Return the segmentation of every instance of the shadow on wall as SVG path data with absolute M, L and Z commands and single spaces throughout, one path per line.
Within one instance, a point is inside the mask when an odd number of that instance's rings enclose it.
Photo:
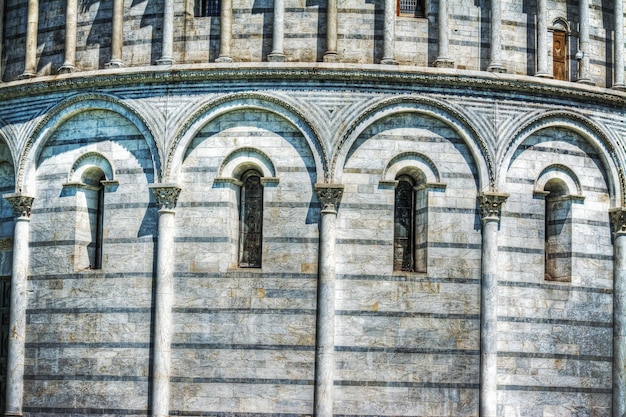
M 157 60 L 161 58 L 163 54 L 162 47 L 163 36 L 162 32 L 163 16 L 163 10 L 162 12 L 163 3 L 157 0 L 134 0 L 131 6 L 132 8 L 139 4 L 147 1 L 145 11 L 142 15 L 140 24 L 140 28 L 152 27 L 151 38 L 150 62 L 147 64 L 155 64 Z
M 491 17 L 490 19 L 491 11 L 490 2 L 487 0 L 474 0 L 474 5 L 480 9 L 479 38 L 480 45 L 479 50 L 479 60 L 478 64 L 480 70 L 485 71 L 489 65 L 490 58 L 490 31 Z
M 523 0 L 523 12 L 526 16 L 526 23 L 527 27 L 526 34 L 526 62 L 527 60 L 526 71 L 526 75 L 534 75 L 537 71 L 536 59 L 537 55 L 536 35 L 537 31 L 536 25 L 537 13 L 537 0 Z
M 111 43 L 112 25 L 111 21 L 112 11 L 112 2 L 105 2 L 105 6 L 98 0 L 80 0 L 79 9 L 81 13 L 86 13 L 95 3 L 97 11 L 86 40 L 85 48 L 88 50 L 93 49 L 98 49 L 98 56 L 97 69 L 102 69 L 106 63 L 110 60 Z

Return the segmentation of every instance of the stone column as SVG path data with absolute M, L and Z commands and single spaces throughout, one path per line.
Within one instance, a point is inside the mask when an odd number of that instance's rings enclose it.
M 614 277 L 613 312 L 614 318 L 613 341 L 613 417 L 621 417 L 626 415 L 626 208 L 620 207 L 609 211 L 614 233 Z
M 548 29 L 547 6 L 547 0 L 537 0 L 537 70 L 535 75 L 539 77 L 551 77 L 551 75 L 548 71 Z
M 491 45 L 490 54 L 490 62 L 487 70 L 491 72 L 503 73 L 507 71 L 502 64 L 501 59 L 501 0 L 491 0 L 491 22 L 490 41 Z
M 481 302 L 481 334 L 480 413 L 480 417 L 497 417 L 497 310 L 498 301 L 497 284 L 498 258 L 497 236 L 501 205 L 507 200 L 508 195 L 495 193 L 482 193 L 479 197 L 482 221 Z
M 70 73 L 76 71 L 75 60 L 77 36 L 77 24 L 78 0 L 67 0 L 66 13 L 65 42 L 65 55 L 64 62 L 58 70 L 59 73 Z
M 231 54 L 232 30 L 232 0 L 221 0 L 220 23 L 220 51 L 219 56 L 216 60 L 216 62 L 227 63 L 232 62 Z
M 105 66 L 108 68 L 120 68 L 125 66 L 122 60 L 123 40 L 124 7 L 124 0 L 113 0 L 112 32 L 111 43 L 111 59 Z
M 315 189 L 322 206 L 321 216 L 320 220 L 318 290 L 316 337 L 314 413 L 315 417 L 333 417 L 334 355 L 335 289 L 335 241 L 337 208 L 343 194 L 343 186 L 335 184 L 316 184 Z
M 174 300 L 174 281 L 173 277 L 174 259 L 175 206 L 181 189 L 177 186 L 172 184 L 156 184 L 150 186 L 156 199 L 159 210 L 157 251 L 155 315 L 153 352 L 152 417 L 169 417 L 170 381 L 172 326 L 172 308 Z
M 274 0 L 273 21 L 273 46 L 272 51 L 268 56 L 268 61 L 273 62 L 285 62 L 284 47 L 284 37 L 285 15 L 285 7 L 284 0 Z
M 163 29 L 162 52 L 162 57 L 156 61 L 157 65 L 172 65 L 176 63 L 173 57 L 174 27 L 174 0 L 164 0 L 163 19 Z
M 391 65 L 397 65 L 397 61 L 395 59 L 395 29 L 396 7 L 396 0 L 384 0 L 384 44 L 383 57 L 380 64 Z
M 454 68 L 454 61 L 449 56 L 449 25 L 448 4 L 448 0 L 439 0 L 438 23 L 438 55 L 434 63 L 435 67 L 444 68 Z
M 626 86 L 624 80 L 624 37 L 623 0 L 615 0 L 614 17 L 615 34 L 614 37 L 614 79 L 613 88 L 622 90 L 626 89 Z
M 37 60 L 37 47 L 38 25 L 38 0 L 28 0 L 27 23 L 26 37 L 25 68 L 24 72 L 20 75 L 19 79 L 30 78 L 36 76 Z
M 337 49 L 338 20 L 337 13 L 338 15 L 337 6 L 337 0 L 327 0 L 327 35 L 326 33 L 327 50 L 323 57 L 323 62 L 338 62 L 339 60 Z
M 576 57 L 579 61 L 579 73 L 577 82 L 588 84 L 593 84 L 590 77 L 589 67 L 590 63 L 590 58 L 589 54 L 590 50 L 589 45 L 589 0 L 579 0 L 579 47 Z
M 34 198 L 17 193 L 4 196 L 13 207 L 15 218 L 13 257 L 11 283 L 9 333 L 7 367 L 6 405 L 5 416 L 22 416 L 23 385 L 25 352 L 26 312 L 28 301 L 28 284 L 27 280 L 29 268 L 29 249 L 30 217 L 31 209 Z

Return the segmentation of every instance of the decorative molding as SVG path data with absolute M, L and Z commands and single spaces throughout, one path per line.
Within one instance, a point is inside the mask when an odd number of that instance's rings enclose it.
M 506 201 L 510 194 L 495 193 L 491 192 L 484 192 L 486 193 L 481 193 L 478 197 L 480 205 L 481 214 L 482 218 L 499 218 L 502 205 Z
M 29 218 L 31 214 L 31 210 L 34 199 L 34 197 L 27 196 L 20 193 L 15 193 L 11 194 L 5 194 L 4 197 L 13 207 L 15 218 L 24 217 Z
M 315 184 L 315 190 L 322 205 L 322 210 L 336 210 L 341 200 L 343 194 L 343 190 L 344 186 L 341 184 Z
M 181 191 L 181 188 L 174 184 L 153 184 L 148 187 L 152 190 L 155 197 L 159 210 L 173 210 L 175 209 L 178 197 Z

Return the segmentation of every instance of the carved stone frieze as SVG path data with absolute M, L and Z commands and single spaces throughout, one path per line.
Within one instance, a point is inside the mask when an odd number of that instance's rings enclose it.
M 23 195 L 18 193 L 14 194 L 4 195 L 5 198 L 13 207 L 15 217 L 30 217 L 32 205 L 34 200 L 34 197 Z
M 482 218 L 495 217 L 499 218 L 502 205 L 505 202 L 509 195 L 507 194 L 488 192 L 484 192 L 486 193 L 482 193 L 478 196 L 480 205 L 481 214 Z
M 336 210 L 339 203 L 342 197 L 343 191 L 343 185 L 337 184 L 316 184 L 315 190 L 322 205 L 322 210 Z
M 175 185 L 169 184 L 158 184 L 150 186 L 150 187 L 155 197 L 158 206 L 160 210 L 173 210 L 175 209 L 178 197 L 181 191 L 181 188 Z

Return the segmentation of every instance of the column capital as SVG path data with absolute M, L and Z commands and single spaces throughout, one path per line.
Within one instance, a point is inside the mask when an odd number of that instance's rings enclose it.
M 322 205 L 322 210 L 336 210 L 337 207 L 342 197 L 344 185 L 340 184 L 329 184 L 321 183 L 319 184 L 315 184 L 315 190 Z
M 483 219 L 488 218 L 499 218 L 502 204 L 506 201 L 510 194 L 497 193 L 493 192 L 484 192 L 480 193 L 478 197 L 480 205 L 481 215 Z
M 614 233 L 626 232 L 626 207 L 616 207 L 618 208 L 613 208 L 609 210 L 609 214 L 611 226 Z
M 174 210 L 177 202 L 178 197 L 181 191 L 181 188 L 175 184 L 153 184 L 148 187 L 152 190 L 160 210 Z
M 21 193 L 14 193 L 10 194 L 5 194 L 3 197 L 12 205 L 14 212 L 15 217 L 25 217 L 29 218 L 31 214 L 31 210 L 34 199 L 34 197 L 28 196 Z

